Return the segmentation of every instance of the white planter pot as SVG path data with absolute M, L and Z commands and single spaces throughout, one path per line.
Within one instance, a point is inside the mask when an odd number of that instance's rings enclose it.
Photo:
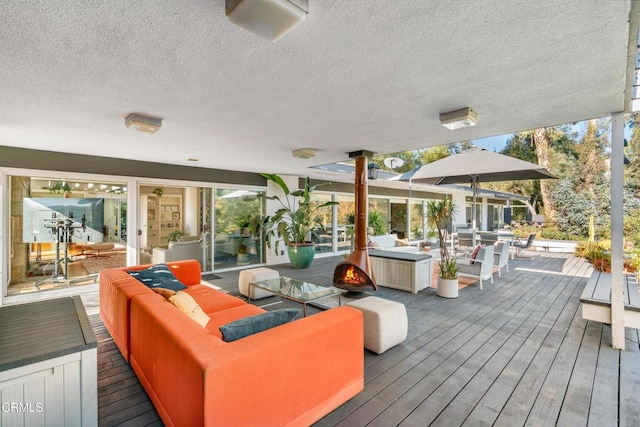
M 459 283 L 458 279 L 444 279 L 438 276 L 437 281 L 437 295 L 442 297 L 449 298 L 458 298 L 458 283 Z

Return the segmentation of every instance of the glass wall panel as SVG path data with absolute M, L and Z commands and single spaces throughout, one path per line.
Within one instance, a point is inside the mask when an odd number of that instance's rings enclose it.
M 407 228 L 407 208 L 406 201 L 402 200 L 397 200 L 399 201 L 391 200 L 391 233 L 397 234 L 398 239 L 403 239 L 408 237 Z
M 389 233 L 390 219 L 389 221 L 390 207 L 390 203 L 389 199 L 379 198 L 371 198 L 370 196 L 368 204 L 369 227 L 373 228 L 373 235 L 384 235 Z
M 333 252 L 332 243 L 332 211 L 331 207 L 326 207 L 318 211 L 318 215 L 321 220 L 322 226 L 317 226 L 313 229 L 311 238 L 315 245 L 315 249 L 316 253 L 328 253 Z M 331 194 L 322 194 L 312 193 L 311 198 L 311 205 L 312 209 L 322 204 L 333 201 Z
M 479 231 L 483 229 L 482 204 L 480 201 L 476 203 L 476 227 Z M 470 228 L 472 225 L 472 202 L 467 202 L 466 207 L 466 213 L 467 223 Z
M 409 238 L 412 240 L 421 240 L 425 238 L 426 221 L 423 209 L 423 200 L 410 200 L 411 214 L 410 220 L 411 230 L 411 234 Z
M 11 229 L 10 237 L 10 281 L 4 295 L 11 295 L 55 289 L 94 283 L 94 278 L 101 269 L 126 266 L 126 205 L 127 189 L 125 183 L 70 178 L 63 176 L 40 177 L 20 176 L 9 176 L 10 218 Z
M 212 235 L 212 214 L 211 216 L 213 201 L 213 190 L 210 188 L 199 188 L 200 196 L 200 206 L 199 210 L 200 214 L 201 232 L 203 247 L 203 254 L 202 271 L 210 272 L 213 268 L 212 257 L 213 251 L 212 242 L 213 244 Z
M 492 231 L 500 227 L 500 219 L 501 205 L 493 205 L 489 204 L 488 207 L 488 215 L 487 230 Z
M 264 233 L 260 225 L 265 215 L 264 196 L 264 191 L 236 189 L 216 189 L 214 201 L 214 239 L 213 243 L 214 261 L 214 269 L 219 269 L 263 263 L 264 259 Z
M 337 232 L 338 240 L 338 251 L 351 251 L 352 247 L 354 226 L 355 222 L 355 201 L 353 195 L 337 195 L 338 207 L 338 228 Z

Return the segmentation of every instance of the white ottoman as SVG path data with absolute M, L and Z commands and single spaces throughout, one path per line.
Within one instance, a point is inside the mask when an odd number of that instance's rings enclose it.
M 249 296 L 249 283 L 268 279 L 277 278 L 279 277 L 279 273 L 274 270 L 262 267 L 249 269 L 240 272 L 238 281 L 239 291 L 243 296 Z M 250 298 L 252 299 L 259 299 L 271 296 L 275 295 L 274 294 L 252 286 Z
M 388 349 L 404 341 L 407 337 L 408 321 L 405 306 L 400 303 L 376 297 L 370 296 L 348 303 L 347 305 L 361 310 L 363 314 L 364 326 L 364 347 L 378 354 L 382 353 Z

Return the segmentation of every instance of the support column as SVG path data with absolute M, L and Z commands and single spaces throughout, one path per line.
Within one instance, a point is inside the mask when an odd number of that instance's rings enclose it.
M 10 207 L 10 240 L 11 244 L 10 251 L 10 265 L 11 283 L 18 283 L 28 281 L 27 275 L 29 267 L 29 243 L 23 243 L 23 198 L 30 197 L 31 189 L 31 180 L 29 177 L 13 176 L 10 179 L 10 198 L 11 202 Z
M 623 282 L 624 278 L 623 263 L 623 191 L 624 181 L 623 174 L 624 156 L 623 152 L 624 146 L 624 113 L 614 113 L 612 117 L 611 162 L 611 270 L 612 278 L 611 301 L 611 314 L 612 348 L 625 350 L 624 303 L 624 292 Z

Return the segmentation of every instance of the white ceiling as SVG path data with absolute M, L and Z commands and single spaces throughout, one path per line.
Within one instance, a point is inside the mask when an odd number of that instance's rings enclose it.
M 231 24 L 225 16 L 224 0 L 128 0 L 96 1 L 4 0 L 0 15 L 0 145 L 13 146 L 233 170 L 318 175 L 307 167 L 347 159 L 347 152 L 363 149 L 384 154 L 598 117 L 627 109 L 629 65 L 635 63 L 635 46 L 629 51 L 630 27 L 637 32 L 637 21 L 631 0 L 542 0 L 538 1 L 468 0 L 449 1 L 433 0 L 374 1 L 370 0 L 311 0 L 307 20 L 274 44 Z M 450 131 L 438 124 L 439 113 L 469 106 L 477 111 L 480 123 L 472 128 Z M 162 130 L 152 136 L 124 128 L 124 117 L 133 111 L 163 118 Z M 317 148 L 317 157 L 308 160 L 294 159 L 291 150 L 304 147 Z

